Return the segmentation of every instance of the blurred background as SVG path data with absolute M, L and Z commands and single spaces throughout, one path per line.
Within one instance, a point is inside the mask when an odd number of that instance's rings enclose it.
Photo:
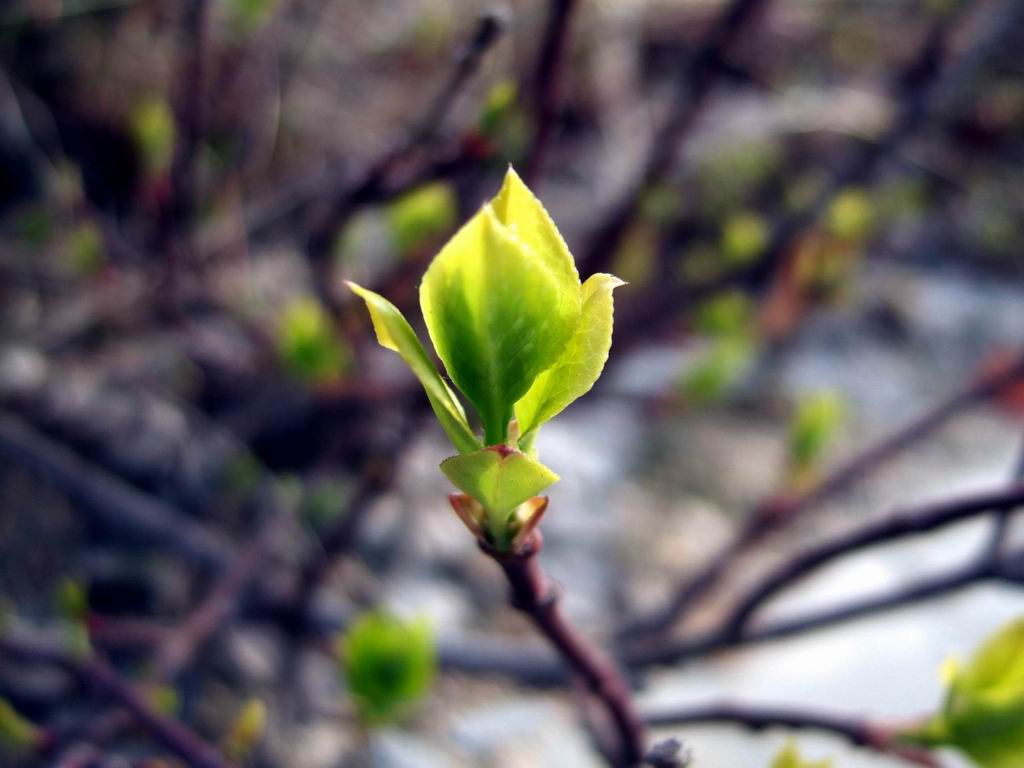
M 600 766 L 549 650 L 507 606 L 501 575 L 451 513 L 438 463 L 452 451 L 397 356 L 377 347 L 364 310 L 342 284 L 352 278 L 396 302 L 422 334 L 415 287 L 436 250 L 497 188 L 510 162 L 540 196 L 567 240 L 583 276 L 609 270 L 630 283 L 616 293 L 615 339 L 603 380 L 540 435 L 539 454 L 563 479 L 551 489 L 543 557 L 572 620 L 629 660 L 620 629 L 630 618 L 656 616 L 679 582 L 700 573 L 753 520 L 767 521 L 705 596 L 647 638 L 697 637 L 789 555 L 903 509 L 1008 484 L 1024 470 L 1024 255 L 1024 5 L 1015 0 L 525 0 L 503 3 L 433 0 L 6 0 L 0 9 L 0 608 L 7 628 L 86 655 L 92 649 L 240 764 L 266 766 Z M 641 706 L 654 709 L 726 699 L 830 708 L 879 719 L 909 720 L 935 709 L 943 693 L 939 667 L 1024 610 L 1019 584 L 979 578 L 785 639 L 631 666 Z M 102 697 L 49 670 L 0 660 L 0 697 L 56 739 L 56 746 L 5 758 L 4 765 L 174 765 L 167 749 L 109 713 Z M 981 519 L 841 560 L 787 591 L 756 618 L 767 623 L 895 593 L 991 553 L 992 521 Z M 440 665 L 432 684 L 403 716 L 368 728 L 353 705 L 335 637 L 371 608 L 429 621 Z M 768 765 L 787 733 L 721 726 L 664 728 L 692 747 L 702 768 Z M 826 736 L 800 735 L 805 754 L 847 766 L 901 765 Z M 818 499 L 815 491 L 891 434 L 907 436 Z M 810 498 L 820 504 L 772 519 L 765 501 Z M 998 547 L 1022 546 L 1019 532 L 997 521 Z

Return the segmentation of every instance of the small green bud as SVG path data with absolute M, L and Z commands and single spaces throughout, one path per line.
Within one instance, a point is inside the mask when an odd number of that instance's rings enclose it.
M 846 417 L 846 406 L 842 396 L 834 392 L 820 392 L 803 398 L 798 404 L 789 431 L 789 458 L 791 468 L 798 472 L 809 470 L 817 463 L 830 443 L 834 440 Z
M 244 704 L 237 715 L 223 743 L 223 750 L 225 754 L 232 762 L 241 763 L 249 756 L 262 738 L 266 728 L 267 716 L 267 706 L 261 699 L 250 698 Z
M 410 191 L 393 202 L 387 209 L 387 218 L 393 240 L 398 251 L 404 254 L 417 250 L 438 237 L 448 233 L 454 228 L 457 217 L 457 202 L 450 184 L 442 182 L 435 182 Z
M 430 691 L 437 669 L 436 649 L 430 624 L 425 620 L 405 621 L 381 612 L 373 612 L 361 616 L 338 642 L 337 649 L 350 693 L 360 717 L 369 724 L 378 725 L 393 722 L 404 715 Z
M 299 379 L 314 385 L 324 385 L 338 381 L 350 365 L 351 355 L 347 345 L 335 329 L 330 318 L 316 299 L 307 296 L 294 299 L 286 307 L 280 319 L 277 336 L 279 353 L 287 370 Z
M 771 768 L 830 768 L 833 764 L 831 760 L 824 759 L 820 761 L 808 761 L 802 758 L 798 749 L 795 743 L 791 741 L 777 754 L 772 764 Z

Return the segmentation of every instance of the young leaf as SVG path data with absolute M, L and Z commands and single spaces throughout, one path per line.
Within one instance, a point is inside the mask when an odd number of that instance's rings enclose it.
M 499 444 L 471 454 L 452 457 L 442 462 L 441 469 L 454 485 L 480 503 L 486 509 L 489 532 L 498 546 L 504 546 L 511 513 L 522 503 L 535 496 L 558 480 L 558 476 L 548 468 L 519 451 Z
M 772 768 L 831 768 L 832 764 L 831 760 L 825 760 L 813 762 L 804 760 L 801 756 L 799 751 L 795 743 L 791 741 L 777 754 L 772 764 Z
M 797 470 L 806 470 L 818 461 L 831 441 L 835 438 L 845 418 L 846 406 L 841 396 L 834 392 L 820 392 L 802 399 L 798 405 L 789 432 L 789 458 L 791 466 Z
M 323 385 L 338 381 L 350 364 L 350 353 L 345 341 L 336 331 L 329 316 L 317 300 L 309 296 L 302 296 L 292 300 L 285 308 L 281 316 L 277 332 L 277 343 L 279 354 L 285 367 L 295 376 L 315 385 Z
M 380 612 L 365 614 L 355 622 L 338 644 L 338 648 L 350 692 L 361 717 L 368 723 L 375 724 L 393 721 L 430 690 L 437 664 L 433 634 L 429 623 L 423 620 L 407 622 Z
M 387 209 L 387 218 L 392 237 L 398 250 L 403 254 L 415 250 L 431 240 L 447 233 L 454 228 L 458 211 L 455 195 L 450 185 L 442 182 L 434 182 L 410 191 L 393 202 Z
M 960 749 L 982 768 L 1019 768 L 1024 762 L 1024 619 L 1018 619 L 1000 630 L 985 643 L 969 664 L 954 672 L 947 694 L 944 710 L 933 718 L 922 729 L 906 735 L 912 740 L 934 746 L 947 745 Z
M 442 426 L 457 449 L 462 453 L 477 451 L 481 447 L 481 443 L 469 426 L 461 404 L 437 371 L 412 328 L 395 306 L 378 294 L 348 281 L 348 286 L 366 302 L 378 340 L 381 345 L 398 353 L 420 381 Z
M 612 338 L 613 312 L 613 290 L 624 283 L 614 276 L 607 274 L 594 274 L 583 285 L 583 304 L 580 319 L 574 334 L 557 362 L 538 376 L 530 389 L 516 405 L 515 410 L 522 435 L 526 435 L 559 413 L 575 400 L 590 390 L 600 375 L 608 356 Z
M 428 268 L 420 289 L 421 306 L 431 339 L 451 378 L 477 409 L 483 421 L 487 445 L 505 443 L 515 402 L 528 390 L 536 377 L 556 361 L 576 328 L 580 313 L 581 291 L 557 265 L 559 259 L 549 252 L 538 253 L 531 243 L 547 248 L 552 238 L 538 222 L 543 212 L 529 211 L 529 205 L 518 196 L 511 196 L 503 204 L 504 214 L 518 216 L 517 222 L 505 225 L 491 205 L 487 205 L 454 235 Z

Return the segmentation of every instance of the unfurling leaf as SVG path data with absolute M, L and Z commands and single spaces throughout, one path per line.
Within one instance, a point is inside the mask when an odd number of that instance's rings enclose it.
M 582 300 L 578 276 L 567 248 L 541 204 L 510 169 L 500 194 L 457 232 L 432 263 L 424 277 L 420 293 L 421 305 L 430 337 L 451 378 L 478 410 L 484 425 L 486 445 L 505 443 L 515 403 L 523 396 L 540 373 L 555 363 L 577 327 Z
M 527 435 L 591 389 L 598 378 L 608 357 L 612 338 L 613 312 L 612 290 L 624 284 L 619 278 L 606 274 L 595 274 L 583 284 L 583 302 L 580 320 L 575 332 L 556 363 L 538 376 L 530 389 L 514 407 L 522 435 Z
M 382 346 L 398 353 L 422 384 L 438 419 L 458 451 L 466 453 L 478 450 L 481 444 L 469 426 L 463 408 L 451 390 L 441 377 L 412 328 L 395 306 L 378 294 L 349 282 L 349 287 L 366 301 L 378 340 Z
M 437 665 L 435 645 L 431 628 L 427 620 L 405 621 L 384 613 L 376 612 L 367 614 L 358 619 L 338 642 L 338 650 L 349 690 L 360 716 L 370 725 L 391 722 L 405 714 L 415 703 L 430 691 Z
M 510 545 L 517 519 L 513 514 L 521 504 L 536 496 L 559 479 L 550 469 L 521 452 L 503 445 L 497 445 L 469 454 L 452 457 L 442 462 L 441 469 L 453 484 L 481 504 L 486 514 L 487 531 L 494 545 L 501 549 Z
M 477 410 L 485 434 L 482 443 L 471 429 L 461 405 L 398 310 L 379 295 L 350 283 L 351 288 L 366 301 L 380 344 L 398 352 L 423 384 L 439 419 L 461 454 L 442 463 L 443 472 L 468 496 L 453 496 L 453 507 L 474 534 L 501 549 L 512 547 L 532 530 L 542 516 L 546 503 L 536 495 L 559 478 L 536 460 L 532 446 L 539 427 L 592 387 L 607 360 L 612 334 L 612 290 L 623 282 L 611 275 L 596 274 L 582 286 L 571 254 L 544 207 L 510 167 L 500 192 L 453 236 L 431 263 L 420 286 L 420 302 L 428 333 L 451 381 Z
M 773 762 L 771 768 L 831 768 L 832 764 L 832 760 L 808 761 L 802 758 L 798 749 L 795 743 L 791 741 L 778 753 Z
M 1024 764 L 1024 619 L 1019 619 L 1004 627 L 986 641 L 970 662 L 956 669 L 949 670 L 950 678 L 943 710 L 920 728 L 905 735 L 908 740 L 932 746 L 951 746 L 965 753 L 981 768 L 1018 768 Z

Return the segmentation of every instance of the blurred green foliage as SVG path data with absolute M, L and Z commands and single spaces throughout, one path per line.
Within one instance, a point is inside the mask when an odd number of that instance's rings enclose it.
M 278 0 L 226 0 L 228 13 L 233 23 L 244 33 L 252 33 L 262 28 L 270 18 L 276 8 Z
M 0 698 L 0 755 L 6 753 L 10 755 L 25 753 L 32 749 L 39 737 L 39 728 L 18 713 L 6 699 Z
M 243 763 L 249 756 L 262 738 L 266 729 L 267 717 L 267 706 L 262 700 L 255 698 L 250 698 L 242 706 L 235 718 L 223 741 L 223 750 L 228 759 L 237 764 Z
M 90 222 L 81 222 L 67 236 L 64 246 L 66 257 L 68 264 L 75 273 L 82 276 L 89 276 L 95 274 L 106 264 L 107 255 L 102 235 L 97 227 Z
M 86 620 L 90 611 L 87 588 L 78 581 L 69 577 L 65 577 L 56 586 L 54 598 L 58 612 L 63 619 L 70 622 L 82 622 Z
M 834 392 L 819 392 L 807 396 L 800 400 L 796 407 L 789 429 L 788 444 L 788 454 L 791 469 L 802 473 L 812 469 L 820 460 L 828 446 L 834 441 L 846 417 L 847 407 L 842 396 Z
M 769 227 L 764 218 L 758 214 L 750 211 L 740 211 L 729 217 L 723 227 L 720 242 L 720 248 L 723 262 L 730 266 L 740 266 L 749 263 L 758 257 L 767 245 L 769 236 Z
M 802 758 L 796 744 L 791 741 L 779 752 L 772 763 L 771 768 L 832 768 L 833 764 L 831 760 L 825 759 L 818 761 L 809 761 Z
M 386 215 L 390 232 L 396 249 L 403 254 L 410 253 L 450 233 L 455 227 L 458 218 L 457 201 L 451 185 L 444 182 L 434 182 L 415 189 L 400 197 L 388 206 Z
M 751 335 L 754 328 L 755 313 L 753 303 L 748 296 L 738 291 L 730 291 L 702 303 L 694 312 L 694 327 L 700 333 L 717 337 L 733 337 Z
M 432 629 L 425 619 L 406 621 L 382 612 L 373 612 L 364 615 L 357 620 L 338 643 L 338 651 L 349 690 L 359 715 L 369 725 L 380 725 L 395 721 L 404 715 L 430 691 L 436 673 L 437 659 Z
M 277 335 L 279 355 L 286 369 L 295 377 L 310 384 L 317 385 L 329 384 L 340 379 L 350 365 L 351 353 L 346 343 L 336 330 L 330 317 L 314 297 L 302 296 L 294 299 L 287 305 L 280 318 Z
M 130 120 L 133 136 L 141 154 L 146 169 L 150 176 L 156 177 L 165 174 L 169 169 L 173 157 L 176 132 L 174 114 L 166 100 L 151 96 L 137 104 L 132 112 Z
M 949 679 L 943 709 L 920 728 L 906 734 L 910 740 L 930 746 L 952 746 L 967 755 L 982 768 L 1020 768 L 1024 763 L 1024 617 L 1008 623 L 988 639 L 969 662 L 961 667 L 954 665 L 948 670 Z
M 731 392 L 750 370 L 756 355 L 756 344 L 751 340 L 742 336 L 716 339 L 696 364 L 686 371 L 681 381 L 681 393 L 686 403 L 693 405 L 704 405 L 720 401 Z
M 827 228 L 833 235 L 856 242 L 862 242 L 872 233 L 875 223 L 875 208 L 866 190 L 858 187 L 850 187 L 839 193 L 829 206 L 826 217 Z

